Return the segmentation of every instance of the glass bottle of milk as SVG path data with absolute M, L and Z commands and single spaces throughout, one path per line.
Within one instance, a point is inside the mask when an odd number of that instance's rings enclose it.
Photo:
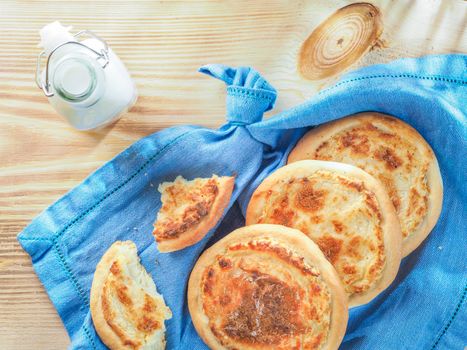
M 36 75 L 36 82 L 43 91 L 56 111 L 68 120 L 71 125 L 80 130 L 88 130 L 104 126 L 115 121 L 136 102 L 137 94 L 135 85 L 124 65 L 104 41 L 91 32 L 83 31 L 73 35 L 69 31 L 72 27 L 64 27 L 58 22 L 54 22 L 42 28 L 40 32 L 41 40 L 40 46 L 45 50 L 39 54 Z M 46 56 L 46 68 L 41 72 L 41 64 Z

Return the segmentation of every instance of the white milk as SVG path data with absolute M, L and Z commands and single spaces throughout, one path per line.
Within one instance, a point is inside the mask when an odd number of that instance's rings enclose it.
M 89 37 L 81 42 L 77 40 L 79 33 L 75 37 L 69 33 L 69 28 L 61 26 L 58 21 L 45 26 L 40 32 L 41 36 L 41 45 L 45 51 L 39 56 L 38 69 L 36 79 L 38 84 L 48 97 L 49 101 L 56 111 L 68 120 L 71 125 L 80 130 L 89 130 L 109 124 L 116 120 L 135 103 L 137 96 L 135 85 L 124 65 L 111 49 L 107 47 L 106 43 L 89 32 L 82 33 Z M 40 73 L 40 60 L 43 56 L 48 57 L 48 66 Z

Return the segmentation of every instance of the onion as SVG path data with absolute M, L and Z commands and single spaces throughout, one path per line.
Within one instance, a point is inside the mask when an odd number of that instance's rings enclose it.
M 300 49 L 298 66 L 300 74 L 305 78 L 311 80 L 316 80 L 329 77 L 347 68 L 355 62 L 377 43 L 383 29 L 380 11 L 374 5 L 367 3 L 353 3 L 338 10 L 318 26 L 305 41 Z

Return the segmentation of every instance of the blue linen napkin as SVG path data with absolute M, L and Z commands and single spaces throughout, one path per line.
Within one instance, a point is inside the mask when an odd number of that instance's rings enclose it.
M 444 182 L 444 206 L 439 222 L 425 243 L 403 261 L 396 281 L 371 303 L 351 310 L 347 333 L 341 349 L 462 349 L 466 344 L 467 314 L 464 306 L 467 292 L 467 258 L 466 189 L 465 182 L 467 151 L 467 55 L 446 55 L 399 60 L 386 65 L 370 66 L 346 75 L 335 85 L 321 92 L 306 103 L 261 122 L 263 112 L 274 107 L 276 92 L 256 71 L 244 67 L 236 69 L 218 65 L 210 65 L 200 68 L 203 72 L 225 81 L 227 85 L 227 123 L 217 130 L 188 126 L 167 129 L 140 140 L 94 173 L 37 217 L 18 237 L 20 244 L 31 256 L 34 268 L 61 317 L 70 336 L 72 349 L 105 349 L 94 329 L 89 311 L 89 292 L 95 267 L 101 256 L 114 241 L 132 239 L 137 245 L 143 263 L 174 314 L 167 324 L 167 349 L 208 349 L 194 331 L 186 304 L 186 287 L 189 274 L 198 256 L 208 246 L 244 223 L 244 214 L 250 195 L 262 179 L 284 163 L 289 151 L 309 127 L 354 113 L 365 111 L 377 111 L 394 115 L 414 126 L 432 146 L 438 158 Z M 178 252 L 163 254 L 158 252 L 152 236 L 152 224 L 161 205 L 157 187 L 160 182 L 172 180 L 179 174 L 188 179 L 213 175 L 236 175 L 235 189 L 228 209 L 220 223 L 198 244 Z

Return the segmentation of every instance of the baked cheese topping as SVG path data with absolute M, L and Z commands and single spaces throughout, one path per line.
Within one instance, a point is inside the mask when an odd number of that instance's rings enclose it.
M 365 292 L 377 284 L 381 277 L 385 264 L 385 253 L 382 226 L 382 216 L 380 207 L 374 193 L 366 189 L 362 181 L 347 177 L 325 170 L 318 170 L 305 177 L 293 177 L 277 181 L 269 190 L 261 193 L 263 206 L 259 209 L 261 214 L 255 219 L 255 223 L 264 223 L 279 224 L 298 229 L 310 237 L 320 248 L 336 269 L 344 285 L 345 290 L 349 296 Z
M 421 137 L 417 135 L 411 140 L 401 133 L 399 128 L 403 127 L 405 134 L 412 132 L 401 122 L 392 118 L 379 117 L 377 122 L 362 122 L 358 125 L 341 131 L 332 135 L 318 146 L 310 156 L 310 159 L 325 160 L 330 160 L 354 165 L 364 170 L 382 182 L 394 205 L 400 221 L 403 237 L 407 237 L 416 231 L 423 222 L 428 210 L 430 189 L 428 185 L 426 175 L 429 167 L 434 158 L 432 151 L 427 147 L 413 143 L 413 139 L 417 140 Z
M 122 257 L 114 261 L 110 268 L 109 274 L 103 285 L 101 300 L 101 305 L 104 319 L 108 325 L 126 348 L 131 349 L 144 349 L 152 343 L 161 343 L 157 339 L 162 338 L 163 343 L 164 320 L 171 318 L 171 311 L 165 304 L 162 298 L 149 292 L 146 288 L 143 274 L 141 272 L 142 267 L 133 264 Z M 141 280 L 134 279 L 134 276 L 138 276 Z
M 201 287 L 203 311 L 209 320 L 210 331 L 226 349 L 321 349 L 326 343 L 330 325 L 331 313 L 331 294 L 317 269 L 307 264 L 302 257 L 268 239 L 232 244 L 221 254 L 217 255 L 216 261 L 204 270 Z
M 211 178 L 198 178 L 191 181 L 186 181 L 179 175 L 174 182 L 165 182 L 158 187 L 161 194 L 162 206 L 158 214 L 153 234 L 155 235 L 157 242 L 178 238 L 182 234 L 197 225 L 208 216 L 219 191 L 218 177 L 215 175 Z

